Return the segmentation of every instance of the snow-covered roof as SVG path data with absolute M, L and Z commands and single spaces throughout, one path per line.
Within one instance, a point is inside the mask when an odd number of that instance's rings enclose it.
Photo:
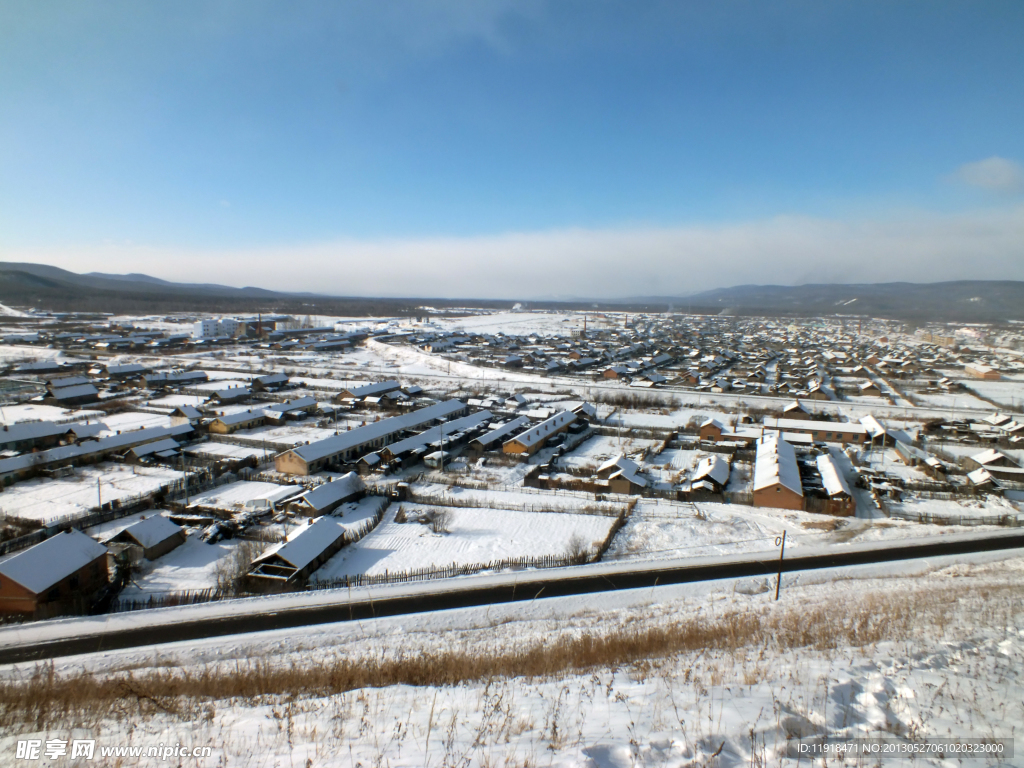
M 216 390 L 211 393 L 211 398 L 215 397 L 219 399 L 234 399 L 248 397 L 252 395 L 251 390 L 247 387 L 241 386 L 243 387 L 231 387 L 224 389 Z
M 386 450 L 395 457 L 405 452 L 418 448 L 446 437 L 450 438 L 458 432 L 477 427 L 493 418 L 493 414 L 488 409 L 430 428 L 421 433 L 392 444 Z
M 98 558 L 106 554 L 107 548 L 82 532 L 72 529 L 66 532 L 58 534 L 0 563 L 0 573 L 33 593 L 40 594 Z
M 700 481 L 708 477 L 720 486 L 726 485 L 728 481 L 730 473 L 730 464 L 720 455 L 707 456 L 698 463 L 691 479 L 691 483 Z
M 342 453 L 347 450 L 358 447 L 377 439 L 439 419 L 444 418 L 466 407 L 459 400 L 448 400 L 409 413 L 375 422 L 323 440 L 293 449 L 294 453 L 307 463 Z
M 51 393 L 54 398 L 59 400 L 98 395 L 98 389 L 90 383 L 59 388 L 54 388 Z
M 576 414 L 570 411 L 564 411 L 549 418 L 543 422 L 516 436 L 512 439 L 525 447 L 529 447 L 548 438 L 557 430 L 575 421 Z
M 156 453 L 171 451 L 177 451 L 180 447 L 177 441 L 172 438 L 166 438 L 160 440 L 134 447 L 131 451 L 136 457 L 140 457 Z
M 354 472 L 350 472 L 337 479 L 323 484 L 314 489 L 303 494 L 299 499 L 316 510 L 321 510 L 340 500 L 351 496 L 364 490 L 365 486 L 358 474 Z
M 58 436 L 66 433 L 71 428 L 66 425 L 58 425 L 50 421 L 38 421 L 36 422 L 26 422 L 10 425 L 4 425 L 0 431 L 0 444 L 20 442 L 24 440 L 39 439 Z
M 817 466 L 822 479 L 823 486 L 830 497 L 842 495 L 851 496 L 850 490 L 842 474 L 831 456 L 827 454 L 820 454 L 816 460 Z
M 842 423 L 812 420 L 765 417 L 763 423 L 766 429 L 783 431 L 790 430 L 808 432 L 834 432 L 838 431 L 849 434 L 867 434 L 867 430 L 863 424 L 846 422 Z
M 493 429 L 476 439 L 484 448 L 524 427 L 529 424 L 529 418 L 525 416 L 521 416 Z
M 886 433 L 885 429 L 877 419 L 871 414 L 860 419 L 860 422 L 864 427 L 869 435 L 873 438 L 884 437 Z
M 117 534 L 114 538 L 122 536 L 128 536 L 135 540 L 140 546 L 146 549 L 156 545 L 177 534 L 181 533 L 184 529 L 167 518 L 161 515 L 155 514 L 147 518 L 142 519 Z
M 317 401 L 314 397 L 303 397 L 281 403 L 270 405 L 262 410 L 280 413 L 287 413 L 293 411 L 309 408 L 315 406 Z
M 298 570 L 302 570 L 325 550 L 345 534 L 346 528 L 337 518 L 324 516 L 314 520 L 309 524 L 291 533 L 286 541 L 272 546 L 254 561 L 254 565 L 268 560 L 276 556 Z
M 995 482 L 990 473 L 986 469 L 982 467 L 967 474 L 967 477 L 970 482 L 975 485 L 982 485 Z
M 289 381 L 289 377 L 283 373 L 276 373 L 258 377 L 254 381 L 262 386 L 266 386 L 286 383 Z
M 576 413 L 589 419 L 594 419 L 597 415 L 597 408 L 588 402 L 584 402 L 572 409 Z
M 264 419 L 263 411 L 255 412 L 251 410 L 246 410 L 217 417 L 214 421 L 220 422 L 226 426 L 231 426 L 237 424 L 246 422 L 257 419 Z
M 757 490 L 779 484 L 799 495 L 804 496 L 794 448 L 776 432 L 766 432 L 757 442 L 753 489 Z
M 617 456 L 607 461 L 598 468 L 598 475 L 614 468 L 629 473 L 634 474 L 639 471 L 640 467 L 637 463 L 623 456 Z
M 166 437 L 186 434 L 192 431 L 192 427 L 186 423 L 175 427 L 155 427 L 125 432 L 96 440 L 90 440 L 77 445 L 61 446 L 41 452 L 22 455 L 0 460 L 0 475 L 16 471 L 20 471 L 32 466 L 44 467 L 59 461 L 65 461 L 81 456 L 89 456 L 129 448 Z
M 374 383 L 354 388 L 347 390 L 351 396 L 358 398 L 373 395 L 379 395 L 394 390 L 399 389 L 401 385 L 397 380 L 390 380 L 382 382 Z
M 981 453 L 972 456 L 971 459 L 981 465 L 987 465 L 999 462 L 1014 464 L 1011 460 L 999 451 L 995 449 L 989 449 Z

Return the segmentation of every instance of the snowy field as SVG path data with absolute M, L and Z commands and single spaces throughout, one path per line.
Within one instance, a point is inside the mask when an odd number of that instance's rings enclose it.
M 955 394 L 939 393 L 912 393 L 912 397 L 921 405 L 934 406 L 947 409 L 947 418 L 954 414 L 956 410 L 969 408 L 983 410 L 991 410 L 993 406 L 989 403 L 974 396 L 967 392 L 960 391 Z
M 989 518 L 1010 515 L 1020 516 L 1021 509 L 1011 501 L 997 496 L 987 496 L 977 500 L 970 499 L 960 500 L 920 499 L 911 496 L 898 503 L 889 503 L 893 514 L 900 513 L 913 516 L 934 516 L 938 518 Z
M 152 492 L 182 477 L 181 472 L 159 466 L 149 467 L 118 464 L 105 462 L 100 464 L 77 467 L 71 476 L 56 479 L 38 478 L 19 482 L 5 489 L 0 496 L 0 511 L 14 516 L 44 521 L 65 515 L 78 516 L 85 515 L 98 505 L 98 495 L 104 504 L 117 499 L 123 499 Z
M 450 515 L 447 533 L 434 533 L 430 525 L 416 522 L 416 518 L 431 509 L 428 505 L 404 503 L 400 505 L 409 520 L 404 523 L 395 522 L 399 506 L 393 505 L 375 530 L 358 542 L 342 550 L 316 573 L 316 580 L 327 580 L 362 574 L 372 575 L 451 565 L 479 565 L 502 559 L 566 554 L 574 537 L 589 547 L 606 538 L 614 518 L 561 513 L 523 512 L 495 509 L 445 508 Z
M 1024 406 L 1024 381 L 1005 380 L 1001 381 L 972 380 L 968 382 L 964 382 L 966 386 L 983 396 L 1019 412 Z
M 730 555 L 767 551 L 778 552 L 777 537 L 786 532 L 786 551 L 808 547 L 818 548 L 926 536 L 940 536 L 977 530 L 995 530 L 995 527 L 936 526 L 901 520 L 845 518 L 807 512 L 707 502 L 672 502 L 645 498 L 637 506 L 625 527 L 618 533 L 604 561 L 668 559 Z M 1009 503 L 996 499 L 985 514 L 1002 514 L 1017 512 Z M 955 504 L 951 502 L 926 502 L 931 505 Z
M 2 407 L 2 416 L 0 416 L 0 423 L 7 424 L 35 421 L 50 421 L 61 422 L 74 417 L 78 412 L 72 411 L 56 406 L 33 403 L 7 405 Z M 102 412 L 94 412 L 104 416 Z
M 233 680 L 260 674 L 261 694 L 230 697 L 159 698 L 162 708 L 130 696 L 69 713 L 50 708 L 0 735 L 0 754 L 13 754 L 17 738 L 68 738 L 72 725 L 101 745 L 176 743 L 213 746 L 211 757 L 182 764 L 205 766 L 412 766 L 606 768 L 656 768 L 820 765 L 800 754 L 797 744 L 821 737 L 1010 737 L 1024 714 L 1024 560 L 1007 553 L 787 574 L 778 604 L 768 581 L 734 579 L 310 627 L 57 659 L 53 670 L 58 680 L 82 674 L 133 678 L 133 690 L 155 691 L 158 673 L 186 681 L 222 675 Z M 419 684 L 344 684 L 350 669 L 404 669 L 449 674 L 456 682 L 433 681 L 427 672 Z M 641 646 L 640 661 L 602 650 L 600 640 L 623 630 Z M 35 665 L 3 667 L 4 680 L 26 681 Z M 906 764 L 953 767 L 962 763 L 928 756 Z M 549 658 L 551 671 L 531 674 L 524 667 Z M 572 655 L 584 637 L 595 643 L 587 655 Z M 486 672 L 504 661 L 520 674 Z M 969 765 L 1016 765 L 1013 761 L 971 760 Z M 901 763 L 853 760 L 844 764 L 869 766 Z M 287 671 L 291 677 L 271 678 L 267 671 Z M 567 661 L 554 662 L 561 648 Z

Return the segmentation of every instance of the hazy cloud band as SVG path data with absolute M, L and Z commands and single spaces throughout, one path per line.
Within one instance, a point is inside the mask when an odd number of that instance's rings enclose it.
M 733 225 L 595 230 L 573 229 L 476 237 L 362 241 L 342 240 L 326 243 L 217 251 L 135 246 L 107 246 L 38 250 L 6 250 L 4 260 L 46 263 L 79 272 L 142 272 L 167 279 L 186 282 L 210 282 L 342 295 L 499 298 L 520 299 L 567 297 L 609 298 L 648 295 L 683 295 L 702 290 L 741 284 L 781 284 L 909 281 L 924 282 L 963 279 L 1024 280 L 1024 205 L 960 214 L 912 213 L 891 218 L 847 221 L 785 216 Z

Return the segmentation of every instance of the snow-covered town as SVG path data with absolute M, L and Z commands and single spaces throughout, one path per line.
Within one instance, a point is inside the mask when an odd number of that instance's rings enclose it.
M 406 318 L 279 317 L 109 317 L 8 311 L 3 324 L 4 393 L 0 563 L 0 649 L 91 634 L 345 602 L 357 595 L 432 595 L 531 578 L 562 579 L 585 573 L 620 574 L 657 566 L 858 552 L 1007 531 L 1024 524 L 1024 331 L 982 326 L 915 329 L 894 321 L 825 319 L 783 321 L 691 315 L 472 310 L 438 313 L 427 310 Z M 700 615 L 722 600 L 713 620 L 733 621 L 738 610 L 769 610 L 773 621 L 796 621 L 767 601 L 777 589 L 810 605 L 861 599 L 860 587 L 804 575 L 707 582 L 700 590 L 664 586 Z M 552 606 L 503 606 L 483 624 L 506 627 L 479 637 L 479 608 L 467 613 L 466 642 L 503 645 L 512 625 L 540 637 L 560 601 L 583 613 L 583 623 L 635 621 L 653 633 L 666 621 L 693 621 L 650 602 L 648 597 L 554 598 Z M 594 727 L 554 688 L 502 683 L 503 696 L 522 698 L 526 709 L 501 726 L 481 709 L 469 720 L 480 729 L 566 728 L 543 720 L 571 716 L 580 733 L 552 739 L 555 753 L 584 749 Z M 938 560 L 933 567 L 890 565 L 912 593 L 932 593 L 935 574 L 967 567 L 1012 587 L 1024 563 L 1013 551 Z M 722 709 L 694 731 L 629 748 L 689 760 L 712 749 Z M 571 697 L 597 695 L 588 686 L 626 691 L 600 709 L 611 723 L 629 711 L 638 681 L 613 674 L 579 682 Z M 204 664 L 251 658 L 269 639 L 199 645 Z M 451 749 L 484 755 L 464 732 L 451 691 L 439 689 Z M 751 688 L 751 703 L 726 715 L 744 722 L 757 707 L 761 724 L 778 738 L 779 710 Z M 427 621 L 384 657 L 455 641 Z M 97 669 L 148 669 L 151 650 L 116 652 Z M 343 627 L 316 654 L 368 653 Z M 375 695 L 363 717 L 374 721 L 404 702 Z M 416 704 L 390 740 L 425 727 Z M 857 586 L 884 578 L 882 566 L 863 566 L 850 577 Z M 849 733 L 874 736 L 881 724 L 867 711 Z M 831 692 L 815 690 L 811 674 L 800 694 L 803 707 Z M 817 734 L 814 717 L 804 710 L 796 736 Z M 752 743 L 734 747 L 747 758 L 770 735 L 754 732 Z M 381 619 L 372 634 L 400 632 L 401 621 Z M 811 669 L 824 660 L 790 648 Z M 798 755 L 790 737 L 772 753 Z M 279 632 L 281 654 L 300 650 Z M 856 686 L 899 685 L 868 676 Z M 703 662 L 717 669 L 724 661 L 714 654 Z M 544 709 L 554 693 L 559 714 Z M 305 760 L 313 746 L 293 747 Z
M 1024 493 L 1024 1 L 474 0 L 177 0 L 0 0 L 0 768 L 839 768 L 1024 766 Z

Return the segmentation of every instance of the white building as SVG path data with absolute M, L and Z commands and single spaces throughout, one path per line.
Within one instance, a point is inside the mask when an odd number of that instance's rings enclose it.
M 193 337 L 198 338 L 208 338 L 228 336 L 233 337 L 243 323 L 235 319 L 227 318 L 213 319 L 211 318 L 196 322 L 193 327 Z

